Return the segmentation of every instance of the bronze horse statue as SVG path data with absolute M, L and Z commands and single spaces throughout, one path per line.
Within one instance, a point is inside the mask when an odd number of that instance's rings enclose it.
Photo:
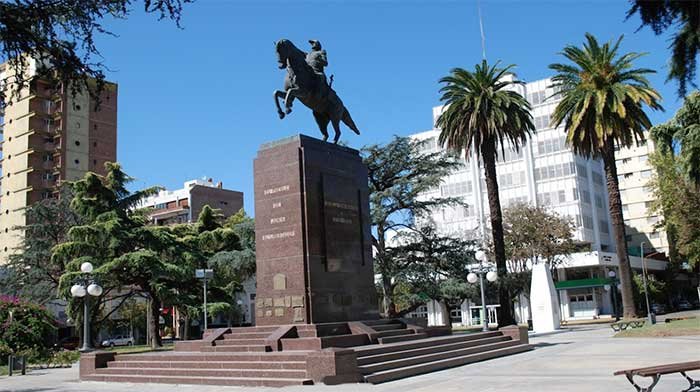
M 290 41 L 286 39 L 281 39 L 275 45 L 278 58 L 279 68 L 288 70 L 284 82 L 284 90 L 276 90 L 273 95 L 280 119 L 291 113 L 294 99 L 296 98 L 313 111 L 313 115 L 323 136 L 325 142 L 328 138 L 327 128 L 330 121 L 335 131 L 334 143 L 337 143 L 341 135 L 340 125 L 341 121 L 357 134 L 360 133 L 346 108 L 336 93 L 327 82 L 325 75 L 321 72 L 316 72 L 307 61 L 307 53 L 299 49 Z M 279 98 L 284 99 L 285 111 L 281 109 Z

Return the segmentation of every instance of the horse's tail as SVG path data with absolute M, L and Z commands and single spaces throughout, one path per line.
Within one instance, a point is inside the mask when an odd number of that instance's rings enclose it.
M 360 132 L 354 122 L 347 108 L 344 108 L 344 110 L 342 118 L 342 122 L 345 124 L 359 136 Z

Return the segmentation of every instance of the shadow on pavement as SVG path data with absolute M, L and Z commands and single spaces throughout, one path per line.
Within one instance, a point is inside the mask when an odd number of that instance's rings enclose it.
M 537 348 L 542 348 L 555 346 L 560 345 L 566 345 L 574 343 L 572 342 L 561 342 L 553 343 L 541 342 L 543 343 L 531 344 L 532 347 Z

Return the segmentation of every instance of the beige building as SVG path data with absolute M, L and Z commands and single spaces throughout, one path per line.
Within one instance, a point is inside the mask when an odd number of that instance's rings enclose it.
M 0 198 L 0 265 L 5 264 L 9 255 L 13 253 L 21 243 L 23 233 L 15 228 L 27 225 L 24 211 L 26 207 L 40 200 L 57 196 L 57 186 L 63 181 L 80 179 L 88 170 L 104 175 L 104 162 L 116 161 L 117 125 L 117 84 L 108 83 L 101 97 L 101 103 L 98 108 L 88 94 L 84 93 L 73 96 L 66 86 L 61 85 L 54 89 L 47 83 L 37 79 L 14 96 L 10 96 L 11 84 L 4 86 L 9 101 L 0 115 L 0 149 L 1 153 Z M 6 64 L 0 64 L 0 80 L 11 80 L 13 70 Z M 36 75 L 37 61 L 30 60 L 29 68 L 26 72 L 30 75 Z
M 648 160 L 650 155 L 654 150 L 653 142 L 647 134 L 646 141 L 638 143 L 629 148 L 623 148 L 616 151 L 618 177 L 623 207 L 623 214 L 626 227 L 627 244 L 631 254 L 640 254 L 640 243 L 644 243 L 644 253 L 648 255 L 654 251 L 668 253 L 668 240 L 664 230 L 655 226 L 662 218 L 651 208 L 654 197 L 652 190 L 649 185 L 653 173 L 653 169 Z

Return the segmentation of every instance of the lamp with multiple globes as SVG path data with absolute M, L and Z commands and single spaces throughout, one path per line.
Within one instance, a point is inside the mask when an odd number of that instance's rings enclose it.
M 84 274 L 76 283 L 71 286 L 70 291 L 71 295 L 75 298 L 83 298 L 84 309 L 83 326 L 84 330 L 83 335 L 83 345 L 80 351 L 87 352 L 93 350 L 90 337 L 89 314 L 89 308 L 88 304 L 89 296 L 98 297 L 103 294 L 103 288 L 89 276 L 93 271 L 93 265 L 88 262 L 83 262 L 80 267 L 81 272 Z
M 485 289 L 484 276 L 486 276 L 486 280 L 490 282 L 495 282 L 498 277 L 496 271 L 491 270 L 487 264 L 488 262 L 488 255 L 482 250 L 477 250 L 474 255 L 479 262 L 479 266 L 471 269 L 471 271 L 467 276 L 467 281 L 471 284 L 475 284 L 479 279 L 480 283 L 482 310 L 483 313 L 482 318 L 482 329 L 484 332 L 488 331 L 488 316 L 485 298 Z

